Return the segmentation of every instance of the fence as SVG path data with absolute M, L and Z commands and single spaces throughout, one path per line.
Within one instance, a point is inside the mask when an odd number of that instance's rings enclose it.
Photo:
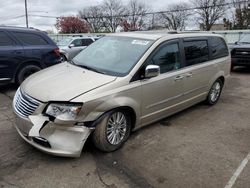
M 216 34 L 218 34 L 223 35 L 226 39 L 229 44 L 230 44 L 234 43 L 238 41 L 243 37 L 241 36 L 250 35 L 250 30 L 225 30 L 223 31 L 209 31 Z M 49 34 L 49 35 L 56 43 L 61 40 L 68 37 L 80 36 L 84 36 L 89 37 L 89 36 L 93 37 L 98 36 L 102 36 L 106 34 L 104 33 L 81 33 L 79 34 Z M 163 32 L 165 31 L 164 29 Z
M 215 31 L 211 32 L 214 33 L 219 34 L 224 36 L 228 43 L 228 44 L 232 44 L 240 40 L 243 36 L 248 35 L 250 35 L 250 30 L 228 30 L 224 31 Z

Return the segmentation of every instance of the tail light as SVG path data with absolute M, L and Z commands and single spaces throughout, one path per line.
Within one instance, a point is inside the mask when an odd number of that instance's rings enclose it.
M 55 54 L 55 55 L 59 57 L 60 55 L 60 53 L 59 48 L 57 48 L 53 50 Z

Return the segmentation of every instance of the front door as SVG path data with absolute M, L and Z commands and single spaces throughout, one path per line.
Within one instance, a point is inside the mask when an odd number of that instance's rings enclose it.
M 74 44 L 74 46 L 69 49 L 69 58 L 70 60 L 74 58 L 82 49 L 82 40 L 80 39 L 77 39 L 73 40 L 71 44 Z
M 163 44 L 159 47 L 157 49 L 146 62 L 146 66 L 150 64 L 159 65 L 160 69 L 160 75 L 156 77 L 149 79 L 145 79 L 141 81 L 142 87 L 142 104 L 141 109 L 142 113 L 141 120 L 141 124 L 144 125 L 160 119 L 173 113 L 177 110 L 178 112 L 178 103 L 181 103 L 183 100 L 183 72 L 181 68 L 182 66 L 182 59 L 179 46 L 179 40 L 173 40 L 175 41 L 170 41 Z

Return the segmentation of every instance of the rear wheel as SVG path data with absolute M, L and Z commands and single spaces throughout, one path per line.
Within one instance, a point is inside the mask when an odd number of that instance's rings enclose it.
M 31 75 L 35 73 L 36 72 L 40 71 L 42 69 L 38 66 L 34 65 L 27 65 L 23 67 L 18 71 L 16 78 L 16 81 L 19 86 L 26 78 L 27 78 Z
M 109 113 L 107 113 L 101 122 L 96 128 L 92 136 L 93 141 L 96 147 L 102 151 L 106 152 L 110 152 L 119 149 L 127 140 L 130 134 L 131 126 L 131 120 L 128 113 L 126 111 L 120 110 L 116 110 Z
M 206 104 L 213 105 L 217 103 L 220 97 L 222 90 L 223 86 L 223 82 L 219 79 L 217 79 L 213 84 L 208 94 L 206 102 L 208 103 Z

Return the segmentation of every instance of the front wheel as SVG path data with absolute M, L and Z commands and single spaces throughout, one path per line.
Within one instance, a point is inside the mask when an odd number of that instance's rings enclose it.
M 67 60 L 67 59 L 65 55 L 61 54 L 60 53 L 61 61 L 62 62 L 68 61 Z
M 212 86 L 209 92 L 206 100 L 207 104 L 212 105 L 216 104 L 218 101 L 220 97 L 222 90 L 223 86 L 223 82 L 219 79 L 215 81 Z
M 96 147 L 102 151 L 107 152 L 111 152 L 116 150 L 120 148 L 127 140 L 130 134 L 131 126 L 131 120 L 128 113 L 126 111 L 120 110 L 116 110 L 106 114 L 99 125 L 98 124 L 92 136 L 93 143 L 94 143 Z

